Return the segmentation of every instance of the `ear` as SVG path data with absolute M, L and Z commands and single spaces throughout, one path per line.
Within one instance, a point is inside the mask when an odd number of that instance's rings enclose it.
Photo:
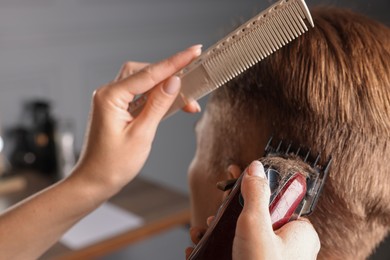
M 242 172 L 242 170 L 239 166 L 235 164 L 232 164 L 228 166 L 227 171 L 227 180 L 234 180 L 239 178 Z M 228 190 L 224 192 L 223 196 L 223 200 L 225 200 L 228 195 L 229 195 L 230 191 L 231 190 Z

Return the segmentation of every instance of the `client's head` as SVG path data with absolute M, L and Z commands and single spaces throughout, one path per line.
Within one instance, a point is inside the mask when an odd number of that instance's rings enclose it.
M 263 155 L 265 145 L 270 136 L 285 140 L 311 148 L 314 153 L 321 152 L 324 158 L 333 157 L 330 174 L 316 209 L 310 219 L 319 234 L 322 247 L 319 257 L 336 258 L 366 258 L 388 232 L 390 228 L 390 171 L 386 162 L 390 160 L 390 29 L 372 20 L 345 10 L 323 8 L 312 11 L 315 27 L 306 33 L 215 92 L 210 98 L 202 118 L 196 125 L 197 151 L 190 168 L 189 177 L 193 218 L 191 223 L 195 226 L 205 226 L 207 217 L 215 214 L 225 194 L 216 188 L 216 182 L 237 177 L 226 169 L 231 164 L 237 164 L 243 169 L 253 160 Z

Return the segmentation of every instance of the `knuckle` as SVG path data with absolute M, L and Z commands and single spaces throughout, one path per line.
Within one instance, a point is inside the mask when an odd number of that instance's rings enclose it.
M 151 108 L 152 112 L 157 113 L 161 112 L 161 110 L 165 107 L 165 103 L 166 103 L 164 99 L 160 97 L 156 97 L 154 96 L 150 101 L 150 110 Z
M 132 73 L 134 69 L 135 63 L 131 61 L 129 61 L 125 62 L 122 66 L 122 72 L 125 72 Z
M 269 185 L 266 179 L 264 179 L 256 177 L 253 177 L 248 180 L 253 184 L 250 185 L 256 186 L 258 190 L 259 193 L 263 196 L 269 197 L 270 195 L 270 190 Z
M 262 205 L 268 205 L 270 196 L 270 189 L 268 183 L 265 179 L 257 178 L 259 177 L 250 176 L 252 177 L 247 178 L 246 180 L 245 187 L 243 191 L 244 200 L 248 201 L 248 203 L 256 204 L 260 203 Z
M 311 241 L 313 246 L 313 249 L 318 253 L 320 249 L 321 245 L 320 241 L 319 236 L 311 222 L 307 220 L 298 220 L 296 224 L 297 224 L 297 227 L 300 231 L 300 233 L 305 235 L 307 241 Z
M 101 99 L 102 101 L 102 96 L 106 95 L 105 94 L 105 91 L 106 87 L 104 86 L 102 87 L 101 87 L 95 90 L 94 91 L 92 95 L 93 102 L 96 103 L 100 103 Z
M 166 66 L 168 67 L 173 71 L 175 71 L 179 69 L 179 68 L 175 62 L 175 60 L 173 59 L 169 59 L 167 60 L 166 61 Z
M 154 86 L 158 84 L 157 80 L 156 80 L 154 75 L 152 66 L 148 66 L 146 67 L 141 71 L 144 75 L 146 79 L 151 83 L 149 84 Z

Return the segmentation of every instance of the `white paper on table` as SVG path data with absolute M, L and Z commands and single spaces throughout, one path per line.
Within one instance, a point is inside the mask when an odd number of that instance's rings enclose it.
M 140 217 L 132 213 L 110 203 L 104 203 L 97 209 L 91 213 L 66 232 L 60 240 L 61 243 L 74 250 L 76 250 L 88 246 L 92 244 L 136 228 L 143 224 L 143 219 Z

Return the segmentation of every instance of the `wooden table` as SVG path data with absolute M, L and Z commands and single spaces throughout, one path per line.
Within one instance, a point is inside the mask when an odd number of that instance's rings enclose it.
M 139 216 L 144 219 L 144 224 L 140 227 L 123 233 L 111 238 L 81 249 L 76 251 L 71 250 L 64 245 L 60 243 L 55 244 L 41 259 L 92 259 L 104 255 L 161 232 L 179 225 L 184 225 L 189 224 L 190 214 L 188 197 L 182 194 L 147 180 L 137 177 L 118 194 L 111 199 L 110 202 Z M 27 185 L 25 189 L 4 195 L 0 195 L 0 211 L 16 203 L 26 197 L 36 192 L 49 185 L 50 183 L 47 179 L 37 174 L 28 173 L 23 175 L 27 181 Z

